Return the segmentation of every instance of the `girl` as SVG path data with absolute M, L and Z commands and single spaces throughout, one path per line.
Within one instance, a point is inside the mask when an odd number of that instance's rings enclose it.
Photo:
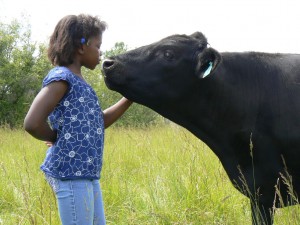
M 96 95 L 91 86 L 87 84 L 81 72 L 82 66 L 92 70 L 99 64 L 101 53 L 100 48 L 102 41 L 102 34 L 106 28 L 106 24 L 97 17 L 82 14 L 77 16 L 73 15 L 66 16 L 59 21 L 50 39 L 48 57 L 54 67 L 43 80 L 43 87 L 34 100 L 24 120 L 24 129 L 34 137 L 49 144 L 49 148 L 41 168 L 56 194 L 61 221 L 63 225 L 72 224 L 80 225 L 105 224 L 102 196 L 99 181 L 103 155 L 104 129 L 108 127 L 113 123 L 128 109 L 132 102 L 124 98 L 106 110 L 102 111 Z

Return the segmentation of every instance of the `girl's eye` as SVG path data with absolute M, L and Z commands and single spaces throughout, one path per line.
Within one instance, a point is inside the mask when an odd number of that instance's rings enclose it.
M 172 51 L 168 50 L 167 49 L 164 53 L 164 57 L 169 60 L 172 60 L 174 57 L 174 53 Z

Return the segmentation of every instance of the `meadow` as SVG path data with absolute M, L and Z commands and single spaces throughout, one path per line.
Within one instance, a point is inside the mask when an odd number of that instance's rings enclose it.
M 186 130 L 175 125 L 155 126 L 142 129 L 112 127 L 106 130 L 104 161 L 101 180 L 107 223 L 111 225 L 146 225 L 150 224 L 195 225 L 242 225 L 251 225 L 251 217 L 249 200 L 237 191 L 230 182 L 220 162 L 209 148 Z M 22 130 L 12 130 L 1 127 L 0 132 L 0 225 L 60 225 L 55 198 L 39 167 L 45 157 L 46 145 L 42 142 L 36 140 Z M 275 223 L 279 225 L 300 224 L 300 209 L 297 205 L 276 210 Z

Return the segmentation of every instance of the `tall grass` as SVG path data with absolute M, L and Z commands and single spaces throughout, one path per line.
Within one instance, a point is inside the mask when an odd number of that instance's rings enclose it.
M 162 224 L 186 225 L 190 224 L 251 225 L 251 216 L 249 200 L 233 188 L 219 161 L 209 148 L 187 131 L 176 126 L 168 126 L 166 127 L 152 127 L 145 129 L 110 128 L 106 132 L 104 163 L 101 180 L 106 214 L 107 224 L 125 225 Z M 2 128 L 0 134 L 0 224 L 6 225 L 27 224 L 25 225 L 42 224 L 60 225 L 59 221 L 55 197 L 39 169 L 45 155 L 46 147 L 42 142 L 36 140 L 21 130 L 14 131 Z M 284 209 L 276 210 L 275 224 L 299 224 L 299 207 L 289 207 Z
M 6 129 L 1 129 L 0 132 L 0 224 L 6 225 L 29 224 L 33 225 L 42 224 L 59 224 L 55 199 L 54 195 L 46 183 L 43 174 L 40 172 L 39 167 L 43 159 L 43 155 L 45 152 L 45 144 L 34 139 L 20 130 L 14 131 Z

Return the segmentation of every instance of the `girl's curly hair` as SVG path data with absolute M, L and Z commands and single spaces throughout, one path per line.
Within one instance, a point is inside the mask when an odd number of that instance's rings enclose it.
M 87 42 L 90 37 L 94 37 L 102 34 L 105 30 L 107 26 L 105 22 L 100 20 L 97 16 L 94 17 L 89 15 L 81 14 L 77 16 L 75 15 L 69 15 L 62 18 L 58 23 L 55 28 L 53 33 L 50 38 L 49 46 L 48 51 L 48 57 L 52 64 L 56 66 L 65 66 L 69 65 L 73 63 L 73 59 L 75 52 L 80 46 L 82 44 L 81 41 L 84 38 Z

